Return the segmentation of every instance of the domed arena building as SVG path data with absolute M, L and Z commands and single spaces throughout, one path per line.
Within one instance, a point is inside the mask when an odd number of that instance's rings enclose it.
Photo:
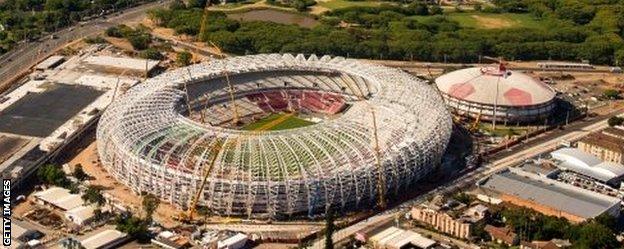
M 323 215 L 329 207 L 345 210 L 357 210 L 375 206 L 380 193 L 395 195 L 406 191 L 438 165 L 450 138 L 452 125 L 451 118 L 439 95 L 422 81 L 399 70 L 338 57 L 279 54 L 262 54 L 227 58 L 169 71 L 131 89 L 116 101 L 104 112 L 97 129 L 97 147 L 103 166 L 116 179 L 138 193 L 147 191 L 180 208 L 188 208 L 196 194 L 201 193 L 198 203 L 215 215 L 267 219 Z
M 495 120 L 502 123 L 529 123 L 545 118 L 550 115 L 555 106 L 555 91 L 545 84 L 524 73 L 508 70 L 502 65 L 498 67 L 478 67 L 462 69 L 445 74 L 437 78 L 435 82 L 445 101 L 452 111 L 457 114 L 473 118 L 478 117 L 482 120 Z

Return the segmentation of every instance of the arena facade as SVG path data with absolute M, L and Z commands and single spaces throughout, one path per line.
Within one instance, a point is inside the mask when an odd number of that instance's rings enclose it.
M 392 195 L 406 191 L 438 165 L 450 138 L 452 126 L 451 118 L 440 96 L 422 81 L 399 70 L 338 57 L 324 57 L 283 54 L 261 54 L 228 58 L 169 71 L 131 89 L 111 105 L 102 116 L 97 132 L 98 153 L 104 166 L 116 179 L 137 192 L 149 192 L 181 208 L 187 208 L 200 186 L 205 172 L 215 160 L 198 205 L 207 207 L 215 215 L 268 219 L 323 215 L 329 207 L 345 210 L 357 210 L 374 206 L 377 200 L 378 178 L 385 177 L 385 193 Z M 308 126 L 279 130 L 241 130 L 240 126 L 270 113 L 295 113 L 315 122 Z M 234 123 L 233 109 L 239 116 L 239 123 Z M 227 78 L 233 86 L 228 87 Z
M 480 117 L 481 120 L 496 121 L 503 123 L 528 123 L 542 120 L 550 115 L 555 106 L 555 91 L 540 81 L 526 74 L 506 69 L 502 66 L 489 66 L 462 69 L 448 73 L 437 78 L 435 82 L 450 109 L 457 114 L 474 118 Z

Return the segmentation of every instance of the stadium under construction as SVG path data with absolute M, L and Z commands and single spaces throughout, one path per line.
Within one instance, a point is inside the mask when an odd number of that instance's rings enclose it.
M 400 70 L 365 63 L 340 57 L 268 54 L 226 58 L 169 71 L 131 89 L 111 105 L 102 116 L 97 132 L 98 153 L 106 170 L 137 193 L 153 193 L 165 201 L 182 208 L 203 206 L 216 215 L 268 219 L 323 215 L 330 207 L 345 210 L 359 210 L 376 205 L 388 195 L 400 193 L 428 174 L 439 164 L 451 135 L 452 120 L 439 94 L 424 82 Z M 276 129 L 271 125 L 293 116 L 304 121 Z

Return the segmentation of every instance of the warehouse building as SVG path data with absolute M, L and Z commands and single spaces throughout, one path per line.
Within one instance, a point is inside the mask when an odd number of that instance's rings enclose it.
M 551 155 L 555 162 L 558 168 L 576 173 L 582 175 L 598 182 L 612 186 L 618 187 L 620 182 L 624 176 L 624 165 L 608 161 L 603 161 L 599 158 L 582 150 L 575 148 L 563 148 L 552 152 Z
M 501 171 L 493 175 L 481 180 L 477 183 L 481 190 L 488 194 L 507 202 L 516 205 L 530 208 L 543 214 L 565 218 L 572 222 L 578 223 L 598 216 L 602 214 L 607 214 L 615 217 L 619 217 L 620 207 L 620 199 L 604 195 L 546 178 L 541 177 L 518 169 L 510 168 Z

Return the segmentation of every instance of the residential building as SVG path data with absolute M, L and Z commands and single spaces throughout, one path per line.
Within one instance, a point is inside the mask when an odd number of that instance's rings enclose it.
M 431 226 L 438 231 L 451 235 L 455 237 L 467 239 L 471 236 L 473 225 L 482 220 L 488 215 L 488 209 L 486 206 L 479 204 L 461 211 L 465 206 L 459 209 L 439 208 L 435 205 L 422 204 L 412 208 L 411 213 L 411 218 L 417 221 Z
M 505 244 L 509 246 L 513 246 L 519 244 L 520 240 L 516 233 L 514 233 L 512 229 L 508 227 L 497 227 L 490 225 L 486 225 L 484 229 L 491 237 L 493 241 L 494 241 L 501 244 Z

